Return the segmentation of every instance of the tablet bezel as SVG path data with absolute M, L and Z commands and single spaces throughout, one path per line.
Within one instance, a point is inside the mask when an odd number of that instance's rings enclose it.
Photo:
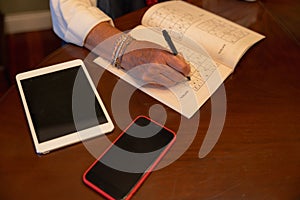
M 17 84 L 22 101 L 27 120 L 36 151 L 36 153 L 40 154 L 44 154 L 48 153 L 53 150 L 60 148 L 92 138 L 101 135 L 105 134 L 112 131 L 114 127 L 113 123 L 102 101 L 92 80 L 82 60 L 77 59 L 75 60 L 69 61 L 62 63 L 57 64 L 46 67 L 33 70 L 17 74 L 16 78 Z M 82 130 L 78 131 L 56 138 L 43 142 L 38 142 L 37 134 L 35 129 L 30 111 L 26 100 L 21 81 L 35 77 L 51 73 L 60 71 L 79 66 L 82 68 L 85 75 L 102 110 L 108 123 L 101 124 Z

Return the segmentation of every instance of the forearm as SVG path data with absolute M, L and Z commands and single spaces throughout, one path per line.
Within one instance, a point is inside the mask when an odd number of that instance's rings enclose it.
M 102 22 L 98 24 L 97 24 L 88 34 L 83 45 L 91 51 L 109 60 L 111 59 L 115 46 L 115 42 L 122 32 L 116 28 L 112 26 L 109 22 Z
M 96 7 L 96 0 L 50 0 L 50 7 L 52 19 L 53 27 L 54 30 L 57 35 L 66 42 L 75 44 L 79 46 L 84 46 L 84 41 L 87 35 L 91 30 L 94 27 L 101 22 L 110 22 L 112 26 L 113 23 L 110 17 Z

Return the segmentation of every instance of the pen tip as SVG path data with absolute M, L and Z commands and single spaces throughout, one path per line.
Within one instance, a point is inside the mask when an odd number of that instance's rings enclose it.
M 190 76 L 187 76 L 187 80 L 190 81 L 191 80 Z

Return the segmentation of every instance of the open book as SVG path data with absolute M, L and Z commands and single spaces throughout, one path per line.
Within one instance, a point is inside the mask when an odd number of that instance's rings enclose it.
M 131 36 L 140 40 L 147 40 L 159 44 L 164 47 L 169 48 L 162 34 L 163 29 L 167 30 L 171 37 L 177 49 L 191 65 L 191 80 L 186 82 L 181 83 L 171 88 L 165 89 L 143 86 L 143 83 L 135 79 L 128 75 L 123 71 L 111 66 L 109 62 L 99 57 L 95 59 L 96 63 L 148 94 L 188 118 L 192 117 L 197 111 L 202 106 L 233 71 L 238 62 L 245 52 L 255 43 L 264 38 L 264 36 L 257 33 L 212 13 L 183 1 L 169 1 L 154 5 L 144 14 L 141 25 L 130 31 Z

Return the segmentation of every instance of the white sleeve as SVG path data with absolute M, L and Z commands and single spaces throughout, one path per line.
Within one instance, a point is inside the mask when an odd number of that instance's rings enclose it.
M 67 42 L 69 42 L 80 46 L 84 46 L 84 41 L 87 35 L 94 26 L 101 22 L 108 21 L 113 25 L 112 19 L 99 9 L 96 6 L 96 0 L 50 0 L 50 7 L 54 32 L 62 39 Z

